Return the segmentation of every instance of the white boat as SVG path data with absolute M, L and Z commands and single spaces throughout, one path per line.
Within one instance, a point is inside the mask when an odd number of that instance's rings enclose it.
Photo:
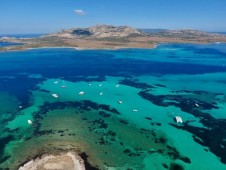
M 22 107 L 20 104 L 19 108 L 21 109 Z
M 87 85 L 91 86 L 93 84 L 90 83 Z
M 99 96 L 100 94 L 100 96 L 103 95 L 103 92 L 100 92 Z
M 30 124 L 31 126 L 32 122 L 31 120 L 30 120 L 28 120 L 28 124 Z
M 60 97 L 56 94 L 52 94 L 53 97 L 57 98 Z
M 175 116 L 176 122 L 179 123 L 183 123 L 182 118 L 179 116 Z
M 199 104 L 195 103 L 196 106 L 199 107 Z
M 119 84 L 116 84 L 116 87 L 119 87 Z
M 82 95 L 84 95 L 85 92 L 83 91 L 81 91 L 77 94 Z
M 103 84 L 99 84 L 99 87 L 103 86 L 101 85 Z
M 58 81 L 55 81 L 54 84 L 58 84 Z
M 119 102 L 117 103 L 122 104 L 122 101 L 120 100 L 117 101 Z
M 131 110 L 134 112 L 138 112 L 138 110 L 136 109 Z
M 63 80 L 61 88 L 66 88 L 65 83 L 64 85 L 64 80 Z

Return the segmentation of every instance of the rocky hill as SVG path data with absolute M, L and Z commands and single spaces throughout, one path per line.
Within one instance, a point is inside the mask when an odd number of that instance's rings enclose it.
M 72 29 L 64 30 L 44 36 L 45 37 L 55 37 L 59 38 L 76 39 L 97 39 L 95 40 L 102 39 L 127 39 L 135 37 L 152 37 L 173 38 L 186 39 L 209 38 L 215 38 L 224 37 L 224 35 L 215 33 L 210 33 L 197 30 L 186 29 L 180 30 L 169 30 L 159 29 L 156 31 L 150 31 L 150 29 L 137 29 L 127 26 L 122 26 L 102 25 L 91 26 L 93 27 L 83 28 L 76 28 Z
M 71 38 L 76 38 L 81 39 L 85 38 L 94 39 L 113 38 L 122 38 L 134 36 L 143 36 L 146 34 L 142 32 L 135 29 L 131 27 L 125 26 L 117 26 L 119 27 L 108 25 L 96 25 L 96 26 L 85 28 L 78 28 L 66 30 L 62 30 L 62 31 L 56 33 L 50 34 L 44 37 L 52 37 Z

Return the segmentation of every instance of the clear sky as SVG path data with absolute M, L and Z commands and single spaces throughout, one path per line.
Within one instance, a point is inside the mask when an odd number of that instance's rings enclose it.
M 127 25 L 138 28 L 155 28 L 178 29 L 188 28 L 209 31 L 226 31 L 226 0 L 0 0 L 0 34 L 15 33 L 45 33 L 52 32 L 63 29 L 78 27 L 85 27 L 100 24 L 123 25 Z

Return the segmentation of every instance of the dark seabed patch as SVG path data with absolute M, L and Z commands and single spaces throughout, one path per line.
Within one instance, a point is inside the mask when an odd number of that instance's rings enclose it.
M 109 105 L 99 104 L 96 103 L 88 100 L 85 100 L 81 102 L 60 102 L 50 103 L 46 103 L 42 106 L 41 107 L 39 112 L 34 113 L 34 118 L 36 123 L 34 125 L 35 128 L 34 135 L 37 136 L 45 134 L 54 134 L 54 132 L 50 130 L 51 131 L 39 131 L 40 125 L 41 125 L 39 122 L 44 116 L 48 111 L 59 109 L 71 108 L 75 108 L 81 111 L 81 112 L 86 111 L 96 110 L 100 110 L 99 112 L 100 116 L 106 117 L 110 117 L 112 115 L 108 114 L 110 113 L 115 114 L 119 115 L 120 114 L 115 108 L 111 108 Z M 106 125 L 103 120 L 99 119 L 92 122 L 91 122 L 94 126 L 96 123 L 100 125 L 100 128 L 107 127 L 107 123 Z M 103 112 L 105 111 L 110 112 L 108 113 Z M 84 120 L 86 120 L 85 118 Z
M 4 154 L 4 149 L 7 144 L 11 141 L 15 139 L 14 138 L 13 135 L 9 135 L 5 137 L 1 137 L 0 140 L 0 147 L 1 145 L 0 150 L 0 164 L 7 160 L 9 157 L 10 159 L 10 155 L 3 156 Z
M 180 165 L 176 163 L 172 163 L 171 165 L 170 163 L 170 167 L 169 170 L 184 170 L 184 168 Z
M 86 153 L 82 153 L 78 155 L 83 159 L 85 165 L 85 169 L 88 170 L 100 170 L 97 168 L 92 166 L 88 161 L 88 155 Z
M 126 79 L 122 80 L 118 83 L 121 84 L 137 88 L 145 90 L 146 89 L 154 88 L 154 86 L 152 86 L 146 83 L 143 83 L 139 82 L 136 78 L 135 80 L 129 79 Z
M 103 151 L 101 150 L 97 152 L 105 152 L 107 158 L 111 154 L 109 151 L 105 151 L 104 147 L 113 147 L 117 146 L 115 149 L 118 147 L 117 152 L 122 152 L 122 154 L 125 154 L 124 159 L 133 159 L 134 161 L 138 159 L 144 159 L 145 154 L 153 154 L 155 153 L 168 155 L 173 161 L 178 159 L 184 162 L 189 164 L 191 163 L 190 159 L 181 155 L 173 146 L 169 146 L 166 137 L 159 135 L 156 130 L 141 129 L 136 132 L 136 127 L 127 121 L 117 117 L 120 113 L 116 110 L 106 105 L 99 104 L 89 101 L 82 101 L 80 102 L 64 102 L 46 103 L 40 107 L 40 111 L 36 112 L 34 115 L 34 126 L 33 124 L 34 131 L 33 136 L 40 137 L 45 136 L 51 139 L 51 135 L 56 135 L 63 138 L 69 136 L 78 136 L 78 134 L 74 134 L 71 129 L 60 129 L 56 130 L 52 129 L 41 129 L 43 123 L 40 123 L 45 120 L 49 113 L 55 110 L 63 110 L 72 108 L 78 110 L 78 112 L 71 111 L 70 115 L 80 115 L 82 121 L 87 124 L 86 127 L 90 135 L 97 135 L 98 139 L 93 141 L 97 147 L 103 147 Z M 129 141 L 135 142 L 131 140 L 135 134 L 142 141 L 147 140 L 151 140 L 145 142 L 147 146 L 132 147 Z M 134 135 L 130 136 L 127 130 L 121 132 L 121 126 L 131 128 L 135 130 Z M 158 146 L 156 150 L 148 151 L 149 146 L 150 147 L 154 145 Z M 117 165 L 110 161 L 105 163 L 113 167 Z M 114 124 L 118 125 L 120 129 L 114 129 Z M 96 109 L 96 113 L 88 114 L 88 112 L 92 112 Z M 128 139 L 125 138 L 128 134 Z M 89 116 L 92 115 L 93 119 Z M 87 131 L 85 134 L 87 135 Z
M 182 129 L 194 134 L 193 138 L 195 142 L 199 143 L 203 146 L 205 146 L 209 147 L 210 151 L 220 158 L 222 163 L 226 164 L 226 140 L 225 142 L 226 134 L 226 128 L 225 130 L 226 120 L 224 119 L 216 119 L 210 115 L 211 114 L 205 112 L 205 110 L 216 109 L 218 109 L 218 107 L 214 101 L 211 103 L 199 100 L 195 98 L 190 98 L 186 95 L 154 95 L 149 93 L 149 91 L 141 91 L 139 94 L 141 97 L 159 106 L 167 107 L 170 106 L 175 106 L 179 108 L 183 111 L 193 115 L 194 116 L 200 119 L 199 122 L 203 124 L 205 128 L 197 127 L 196 127 L 189 125 L 189 121 L 183 123 L 183 126 L 179 126 L 174 124 L 170 124 L 178 129 Z M 187 91 L 190 93 L 201 94 L 207 92 L 197 92 Z M 163 100 L 171 100 L 171 102 L 166 102 Z M 199 107 L 195 106 L 198 102 Z M 214 94 L 216 96 L 220 94 Z

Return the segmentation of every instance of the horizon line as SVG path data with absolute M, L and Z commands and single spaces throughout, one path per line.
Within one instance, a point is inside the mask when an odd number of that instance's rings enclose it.
M 190 28 L 148 28 L 142 27 L 144 28 L 140 27 L 135 27 L 127 25 L 119 25 L 103 24 L 94 24 L 96 25 L 88 26 L 84 26 L 80 27 L 80 26 L 68 28 L 60 28 L 52 31 L 40 32 L 37 31 L 33 32 L 22 32 L 24 31 L 20 32 L 16 32 L 2 33 L 0 31 L 0 34 L 1 36 L 6 35 L 19 35 L 24 34 L 28 35 L 35 34 L 46 34 L 53 33 L 59 31 L 72 29 L 81 28 L 87 28 L 95 26 L 102 25 L 118 27 L 125 26 L 130 27 L 135 29 L 154 30 L 194 30 L 206 32 L 213 33 L 225 33 L 226 31 L 226 30 L 220 30 L 222 31 L 214 30 L 209 31 L 204 29 Z

